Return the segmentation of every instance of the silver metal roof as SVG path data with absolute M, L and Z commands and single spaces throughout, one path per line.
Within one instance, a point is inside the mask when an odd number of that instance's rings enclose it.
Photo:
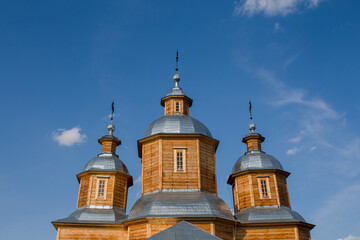
M 119 223 L 127 217 L 125 211 L 121 209 L 116 208 L 108 209 L 99 209 L 95 208 L 81 207 L 83 208 L 79 208 L 74 212 L 66 218 L 57 220 L 53 222 L 74 223 Z
M 164 116 L 156 120 L 149 125 L 146 130 L 144 134 L 144 138 L 154 135 L 162 133 L 168 134 L 172 133 L 189 134 L 202 134 L 212 138 L 212 135 L 208 128 L 198 120 L 192 117 L 182 114 L 169 114 L 171 115 Z
M 185 92 L 179 87 L 175 87 L 171 89 L 171 91 L 166 95 L 169 96 L 186 96 Z
M 306 222 L 304 218 L 298 213 L 285 206 L 271 205 L 273 206 L 258 206 L 246 208 L 241 210 L 235 214 L 237 220 L 243 223 L 254 223 L 277 222 Z
M 90 160 L 86 165 L 83 172 L 92 170 L 95 171 L 115 171 L 123 173 L 129 174 L 127 167 L 125 165 L 115 154 L 111 153 L 101 153 L 96 157 Z
M 232 170 L 232 174 L 233 174 L 248 170 L 267 169 L 275 169 L 284 170 L 281 164 L 276 158 L 261 151 L 257 150 L 253 150 L 246 153 L 238 159 L 234 166 Z
M 221 238 L 219 238 L 201 229 L 190 223 L 185 221 L 181 221 L 173 226 L 169 228 L 168 228 L 161 232 L 149 238 L 146 239 L 148 240 L 201 240 L 221 240 Z
M 130 220 L 148 217 L 217 217 L 229 219 L 233 219 L 232 213 L 226 203 L 222 199 L 211 193 L 195 190 L 193 191 L 158 192 L 145 194 L 137 200 L 130 211 L 128 219 Z
M 168 96 L 186 96 L 186 95 L 179 86 L 178 84 L 180 80 L 180 75 L 177 73 L 175 73 L 173 77 L 173 79 L 175 83 L 175 85 L 167 95 Z

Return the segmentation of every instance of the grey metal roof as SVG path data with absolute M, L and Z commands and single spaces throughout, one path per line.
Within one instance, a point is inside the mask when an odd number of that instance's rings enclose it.
M 178 240 L 221 240 L 221 238 L 219 238 L 201 229 L 190 223 L 185 221 L 181 221 L 173 226 L 169 228 L 168 228 L 161 232 L 149 238 L 146 239 L 149 240 L 173 240 L 171 239 Z
M 267 169 L 275 169 L 284 170 L 281 164 L 276 158 L 261 151 L 257 150 L 253 150 L 246 153 L 238 159 L 234 166 L 232 170 L 232 174 L 233 174 L 248 170 Z
M 274 205 L 272 206 L 259 206 L 246 208 L 241 210 L 235 214 L 237 220 L 243 223 L 255 223 L 276 222 L 306 222 L 304 218 L 298 213 L 294 211 L 287 207 L 283 206 Z
M 88 170 L 99 171 L 116 171 L 128 174 L 128 170 L 124 163 L 114 154 L 110 153 L 101 153 L 96 157 L 90 160 L 86 165 L 84 169 L 84 171 L 90 171 Z
M 136 201 L 131 210 L 128 218 L 129 220 L 150 217 L 218 217 L 222 218 L 233 219 L 232 213 L 225 202 L 214 194 L 197 190 L 191 191 L 186 191 L 164 192 L 158 192 L 145 194 Z
M 175 87 L 171 89 L 171 91 L 166 95 L 169 96 L 186 96 L 185 92 L 179 87 Z
M 100 209 L 96 208 L 82 207 L 83 208 L 79 208 L 74 212 L 66 218 L 57 220 L 53 222 L 68 223 L 119 223 L 127 217 L 125 211 L 121 209 L 116 208 L 108 209 Z
M 167 95 L 168 96 L 180 96 L 178 95 L 182 96 L 186 96 L 186 95 L 179 86 L 178 84 L 180 80 L 180 76 L 178 72 L 176 72 L 173 77 L 173 79 L 175 83 L 175 85 Z
M 192 134 L 202 134 L 209 137 L 212 137 L 212 135 L 208 128 L 198 120 L 192 117 L 182 114 L 169 114 L 171 115 L 164 116 L 156 120 L 149 125 L 146 130 L 144 134 L 144 138 L 154 135 L 162 133 L 171 133 Z

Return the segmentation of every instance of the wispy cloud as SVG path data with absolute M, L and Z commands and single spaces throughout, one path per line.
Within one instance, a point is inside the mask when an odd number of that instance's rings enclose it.
M 298 58 L 300 57 L 300 56 L 303 52 L 302 50 L 294 54 L 284 62 L 283 67 L 285 69 L 293 62 Z
M 309 96 L 304 89 L 296 88 L 292 88 L 286 85 L 281 81 L 271 72 L 265 69 L 254 69 L 248 68 L 247 70 L 254 74 L 266 83 L 270 85 L 276 96 L 269 102 L 275 107 L 297 106 L 294 110 L 298 111 L 299 116 L 297 120 L 301 128 L 296 135 L 289 139 L 289 142 L 297 144 L 297 146 L 289 149 L 285 152 L 289 155 L 293 155 L 305 149 L 309 149 L 311 152 L 318 148 L 318 146 L 323 146 L 332 150 L 334 154 L 345 156 L 350 155 L 360 154 L 360 149 L 358 152 L 356 141 L 352 141 L 353 145 L 349 146 L 340 146 L 336 143 L 332 142 L 328 134 L 331 131 L 337 131 L 338 127 L 345 119 L 345 114 L 337 112 L 331 105 L 322 99 Z M 340 171 L 344 166 L 336 169 Z M 352 171 L 353 172 L 359 168 L 353 168 Z M 307 140 L 302 144 L 301 143 L 303 139 Z M 330 166 L 332 163 L 326 163 Z M 349 158 L 349 161 L 354 161 Z
M 296 148 L 294 148 L 287 150 L 286 154 L 288 155 L 292 155 L 296 154 L 299 150 L 299 149 L 295 147 Z
M 301 141 L 301 137 L 295 137 L 290 139 L 289 138 L 289 142 L 295 143 L 299 143 Z
M 87 137 L 85 134 L 80 133 L 82 128 L 76 127 L 73 128 L 68 130 L 64 129 L 58 129 L 52 133 L 52 139 L 56 142 L 61 146 L 65 146 L 70 147 L 74 145 L 75 144 L 80 144 L 86 141 Z
M 138 176 L 134 182 L 134 185 L 141 185 L 142 181 L 142 175 L 141 175 L 139 176 Z
M 317 148 L 317 146 L 313 146 L 308 150 L 311 152 L 315 151 Z
M 256 14 L 264 14 L 268 16 L 273 16 L 280 15 L 285 16 L 292 13 L 298 12 L 302 8 L 313 8 L 317 7 L 322 0 L 242 0 L 235 2 L 234 15 L 246 15 L 250 17 Z
M 351 235 L 347 236 L 349 237 L 344 238 L 340 238 L 337 240 L 360 240 L 360 237 Z

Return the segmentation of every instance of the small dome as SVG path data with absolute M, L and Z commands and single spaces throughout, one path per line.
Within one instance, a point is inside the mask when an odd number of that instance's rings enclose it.
M 168 134 L 172 134 L 176 133 L 183 134 L 201 134 L 212 138 L 212 135 L 209 130 L 206 126 L 196 119 L 186 115 L 180 114 L 169 114 L 171 115 L 164 116 L 156 120 L 149 125 L 144 134 L 144 138 L 150 137 L 150 136 L 163 133 Z
M 90 160 L 86 165 L 83 172 L 92 170 L 93 171 L 115 171 L 123 173 L 128 174 L 128 170 L 124 163 L 114 154 L 110 153 L 101 153 L 96 157 Z
M 235 215 L 237 220 L 243 223 L 251 223 L 280 222 L 306 222 L 304 218 L 298 213 L 294 211 L 287 207 L 275 205 L 271 206 L 258 206 L 246 208 L 241 210 Z
M 200 191 L 197 189 L 180 189 L 178 190 L 171 190 L 159 192 L 145 194 L 135 202 L 129 214 L 128 219 L 135 219 L 149 217 L 219 217 L 221 218 L 234 219 L 231 211 L 225 202 L 214 194 Z
M 238 159 L 234 166 L 232 170 L 232 174 L 233 174 L 248 170 L 269 169 L 275 169 L 284 170 L 281 164 L 276 158 L 261 151 L 257 150 L 253 150 L 246 153 Z

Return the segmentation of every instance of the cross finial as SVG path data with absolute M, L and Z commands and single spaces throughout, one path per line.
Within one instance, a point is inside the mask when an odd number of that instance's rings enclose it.
M 178 71 L 178 51 L 177 49 L 176 56 L 176 69 L 174 70 Z
M 114 100 L 112 103 L 111 109 L 112 108 L 111 118 L 111 122 L 113 122 L 114 112 Z
M 112 136 L 114 131 L 115 131 L 115 127 L 113 123 L 114 113 L 114 101 L 113 101 L 111 106 L 112 110 L 111 117 L 111 122 L 108 126 L 108 131 L 109 131 L 108 135 Z
M 252 117 L 252 104 L 250 99 L 249 101 L 249 106 L 250 120 L 254 119 Z
M 250 100 L 249 103 L 249 107 L 250 119 L 251 121 L 249 125 L 249 129 L 251 133 L 255 133 L 256 126 L 255 125 L 252 120 L 253 119 L 252 116 L 252 104 Z

